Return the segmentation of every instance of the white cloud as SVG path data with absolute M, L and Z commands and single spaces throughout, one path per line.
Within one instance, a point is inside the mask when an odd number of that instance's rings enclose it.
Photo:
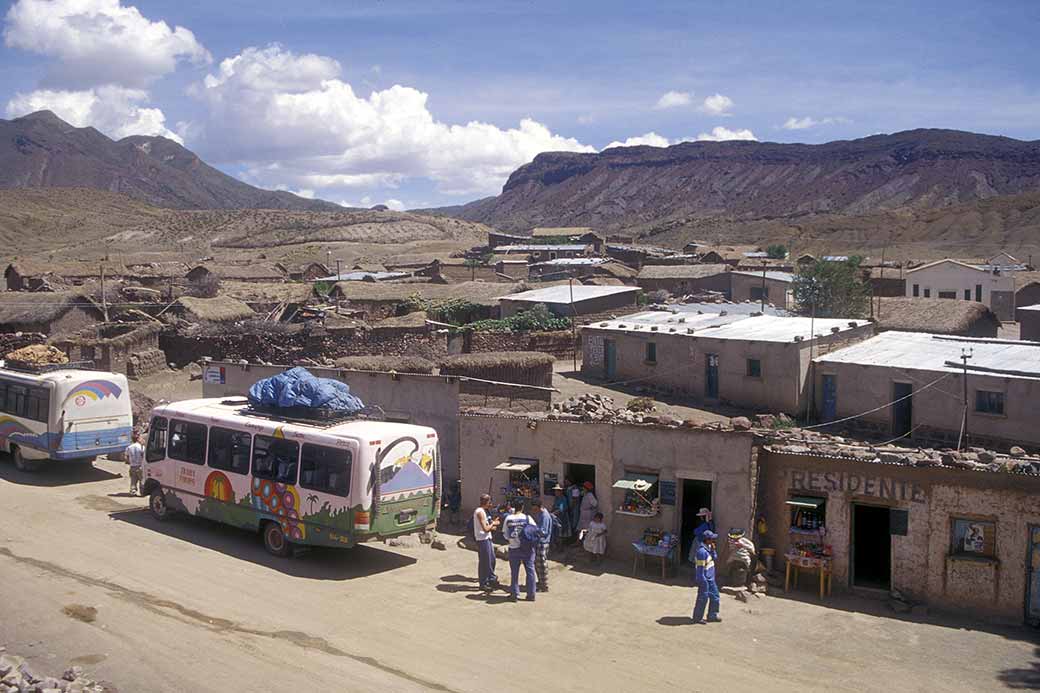
M 181 137 L 166 128 L 164 114 L 160 109 L 140 106 L 149 96 L 144 90 L 131 89 L 115 86 L 103 86 L 95 89 L 75 91 L 51 90 L 38 90 L 28 93 L 16 93 L 6 106 L 6 112 L 9 119 L 40 110 L 51 110 L 59 117 L 77 127 L 91 126 L 116 140 L 131 135 L 160 135 L 182 143 Z
M 788 130 L 800 130 L 809 129 L 820 125 L 845 124 L 852 122 L 848 119 L 843 117 L 826 117 L 818 120 L 810 116 L 806 116 L 801 118 L 793 117 L 789 117 L 781 127 Z
M 346 200 L 342 200 L 338 203 L 344 207 L 369 208 L 380 204 L 384 205 L 390 209 L 396 211 L 402 211 L 407 207 L 403 201 L 393 198 L 389 198 L 381 202 L 376 202 L 370 195 L 364 195 L 358 202 L 353 202 Z
M 332 59 L 314 55 L 297 55 L 275 44 L 262 49 L 248 48 L 237 56 L 222 61 L 217 71 L 192 90 L 206 107 L 204 117 L 184 128 L 204 156 L 223 162 L 251 162 L 251 175 L 258 184 L 282 183 L 296 188 L 313 188 L 324 182 L 334 187 L 375 184 L 392 185 L 410 177 L 430 177 L 444 194 L 495 194 L 511 172 L 543 151 L 596 151 L 574 139 L 556 135 L 538 121 L 523 118 L 518 125 L 507 129 L 477 121 L 454 125 L 437 121 L 427 107 L 427 93 L 399 84 L 364 97 L 356 94 L 351 85 L 339 79 L 340 66 Z M 277 171 L 269 169 L 270 162 L 279 162 Z
M 722 94 L 717 93 L 705 98 L 700 109 L 706 113 L 717 116 L 725 116 L 730 115 L 729 111 L 734 105 L 732 99 Z
M 710 133 L 700 133 L 696 138 L 697 141 L 715 141 L 746 140 L 757 141 L 757 138 L 750 129 L 745 129 L 731 130 L 722 126 L 717 126 L 712 129 Z
M 683 140 L 672 141 L 665 137 L 651 131 L 643 135 L 630 137 L 623 141 L 614 141 L 604 147 L 604 149 L 609 149 L 615 147 L 650 146 L 657 147 L 665 147 Z
M 172 72 L 181 59 L 201 64 L 210 61 L 210 55 L 190 30 L 179 26 L 171 27 L 163 21 L 152 21 L 143 16 L 135 6 L 122 6 L 119 0 L 17 0 L 7 13 L 4 39 L 7 46 L 55 58 L 47 78 L 47 85 L 80 88 L 108 84 L 116 84 L 129 87 L 143 87 L 155 79 Z
M 687 106 L 691 104 L 693 96 L 693 92 L 682 92 L 669 90 L 659 98 L 654 107 L 658 110 Z

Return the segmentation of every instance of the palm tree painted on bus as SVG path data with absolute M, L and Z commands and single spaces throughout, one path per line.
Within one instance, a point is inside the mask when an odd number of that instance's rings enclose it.
M 319 500 L 317 496 L 313 494 L 310 494 L 306 497 L 310 504 L 310 510 L 311 514 L 314 514 L 314 504 Z

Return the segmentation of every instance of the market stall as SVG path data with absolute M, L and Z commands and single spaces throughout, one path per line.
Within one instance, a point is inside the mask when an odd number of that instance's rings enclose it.
M 642 539 L 632 543 L 634 551 L 633 576 L 637 574 L 640 562 L 645 570 L 647 556 L 660 558 L 662 579 L 666 579 L 668 565 L 676 563 L 678 556 L 679 538 L 674 534 L 658 528 L 650 528 L 645 531 Z
M 629 473 L 626 477 L 615 482 L 612 488 L 625 490 L 625 496 L 620 506 L 615 510 L 615 514 L 628 515 L 640 517 L 656 517 L 660 512 L 660 500 L 657 493 L 658 479 L 656 475 Z
M 518 507 L 527 507 L 532 499 L 540 498 L 540 492 L 538 484 L 539 474 L 539 465 L 537 460 L 511 457 L 508 462 L 497 465 L 494 470 L 508 474 L 506 483 L 500 487 L 500 496 L 503 502 Z
M 832 550 L 830 545 L 826 543 L 826 499 L 809 496 L 792 496 L 786 503 L 790 509 L 791 520 L 789 548 L 785 555 L 785 593 L 790 588 L 792 573 L 796 587 L 802 570 L 819 573 L 819 594 L 821 599 L 831 593 L 832 571 Z

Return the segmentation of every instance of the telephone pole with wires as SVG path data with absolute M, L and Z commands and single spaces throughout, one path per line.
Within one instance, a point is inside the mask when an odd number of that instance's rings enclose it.
M 963 407 L 961 431 L 958 442 L 958 450 L 962 450 L 967 446 L 968 430 L 968 385 L 967 381 L 968 373 L 968 360 L 973 357 L 973 349 L 962 349 L 960 358 L 962 362 L 963 394 L 963 399 L 962 403 Z

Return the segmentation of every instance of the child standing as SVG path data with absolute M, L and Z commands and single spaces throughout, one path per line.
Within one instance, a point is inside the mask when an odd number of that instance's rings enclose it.
M 604 521 L 604 514 L 597 511 L 584 534 L 583 545 L 585 550 L 589 552 L 594 563 L 601 562 L 606 551 L 607 539 L 607 527 Z

